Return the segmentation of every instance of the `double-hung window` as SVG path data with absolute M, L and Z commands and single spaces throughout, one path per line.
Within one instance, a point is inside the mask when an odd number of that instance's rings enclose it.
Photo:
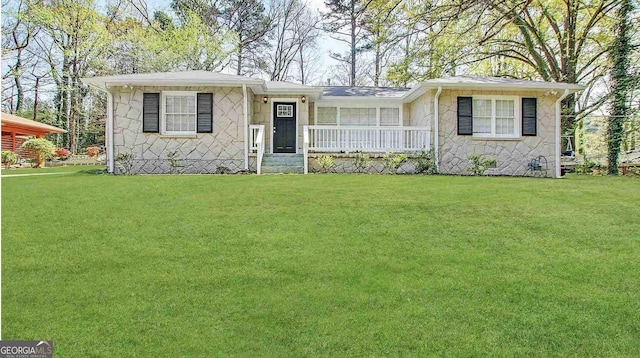
M 473 122 L 473 135 L 480 137 L 514 138 L 519 136 L 519 102 L 517 97 L 508 97 L 504 96 L 496 97 L 490 97 L 481 96 L 477 97 L 473 97 L 472 104 Z
M 320 125 L 333 125 L 346 126 L 375 127 L 379 126 L 388 127 L 398 127 L 402 126 L 401 106 L 344 106 L 326 105 L 318 104 L 316 108 L 315 124 Z
M 196 134 L 197 122 L 197 92 L 177 91 L 162 92 L 162 133 L 168 135 L 191 135 Z

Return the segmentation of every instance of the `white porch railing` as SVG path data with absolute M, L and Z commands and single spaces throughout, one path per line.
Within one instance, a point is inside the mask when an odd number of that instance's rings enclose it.
M 416 152 L 431 149 L 431 133 L 429 127 L 375 127 L 353 126 L 341 126 L 310 125 L 304 126 L 303 137 L 304 173 L 308 172 L 308 151 L 325 152 L 354 152 L 358 151 L 365 152 Z
M 430 149 L 430 129 L 426 127 L 376 127 L 311 125 L 304 128 L 306 132 L 308 129 L 309 143 L 309 150 L 316 151 L 330 152 L 351 151 L 376 152 L 401 152 L 426 150 Z
M 262 161 L 264 154 L 265 149 L 264 136 L 264 125 L 250 125 L 249 128 L 250 128 L 249 147 L 251 152 L 257 152 L 256 161 L 256 173 L 261 175 L 261 167 Z

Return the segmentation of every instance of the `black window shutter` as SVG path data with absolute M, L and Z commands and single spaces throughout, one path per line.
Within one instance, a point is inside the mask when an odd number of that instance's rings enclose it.
M 537 136 L 537 98 L 522 98 L 522 136 Z
M 160 99 L 160 93 L 143 93 L 143 133 L 159 133 Z
M 473 135 L 473 124 L 472 97 L 457 97 L 457 135 Z
M 213 93 L 197 93 L 197 133 L 213 133 Z

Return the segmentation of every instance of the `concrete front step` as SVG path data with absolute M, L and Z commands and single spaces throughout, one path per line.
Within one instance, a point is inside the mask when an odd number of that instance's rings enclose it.
M 278 154 L 265 154 L 263 158 L 261 172 L 270 174 L 277 173 L 304 173 L 304 167 L 303 156 L 300 154 Z
M 286 174 L 290 173 L 303 174 L 304 170 L 304 166 L 264 166 L 263 164 L 261 172 L 264 174 L 272 174 L 281 173 Z

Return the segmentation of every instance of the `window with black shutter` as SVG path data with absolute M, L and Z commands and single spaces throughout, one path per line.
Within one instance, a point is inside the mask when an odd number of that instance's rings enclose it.
M 457 135 L 473 135 L 473 113 L 472 108 L 473 102 L 472 97 L 457 97 Z
M 160 129 L 160 93 L 143 93 L 143 133 L 159 133 Z
M 522 98 L 522 136 L 537 136 L 537 98 Z
M 198 93 L 197 98 L 197 133 L 213 133 L 213 93 Z

